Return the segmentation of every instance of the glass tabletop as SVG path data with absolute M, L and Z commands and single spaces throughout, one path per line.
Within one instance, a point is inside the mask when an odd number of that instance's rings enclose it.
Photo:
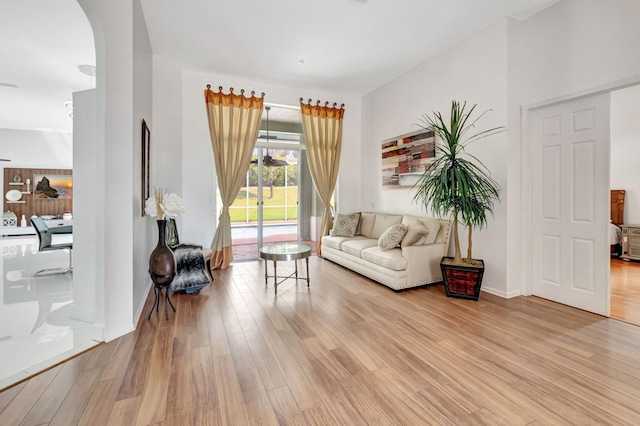
M 259 251 L 260 253 L 260 257 L 267 260 L 287 260 L 302 259 L 310 256 L 311 252 L 311 247 L 305 245 L 293 243 L 282 243 L 284 244 L 279 244 L 261 247 Z

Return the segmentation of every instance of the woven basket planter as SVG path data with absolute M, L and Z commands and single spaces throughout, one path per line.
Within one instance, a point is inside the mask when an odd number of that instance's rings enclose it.
M 481 266 L 465 265 L 457 265 L 445 264 L 442 262 L 446 259 L 452 260 L 454 258 L 448 257 L 444 257 L 440 264 L 444 283 L 446 296 L 455 298 L 466 299 L 477 301 L 479 297 L 484 270 L 484 262 L 479 260 L 482 264 Z

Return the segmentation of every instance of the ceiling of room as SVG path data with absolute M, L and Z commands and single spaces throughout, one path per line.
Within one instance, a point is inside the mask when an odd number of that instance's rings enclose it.
M 72 132 L 72 120 L 69 116 L 70 109 L 64 103 L 72 100 L 72 92 L 90 89 L 94 84 L 91 77 L 80 72 L 78 66 L 83 65 L 95 65 L 94 41 L 90 24 L 76 0 L 1 0 L 0 5 L 0 128 Z
M 506 16 L 524 19 L 559 0 L 325 0 L 321 1 L 273 0 L 269 2 L 254 0 L 223 1 L 219 0 L 141 0 L 153 52 L 186 69 L 236 76 L 272 83 L 358 96 L 370 92 Z M 0 6 L 0 128 L 71 131 L 72 125 L 65 102 L 71 100 L 71 92 L 91 88 L 94 84 L 93 78 L 78 71 L 80 65 L 96 65 L 91 28 L 76 0 L 3 0 Z

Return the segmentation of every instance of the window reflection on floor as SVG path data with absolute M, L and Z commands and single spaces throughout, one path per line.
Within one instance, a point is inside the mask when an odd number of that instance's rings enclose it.
M 234 224 L 231 229 L 232 233 L 232 248 L 234 261 L 249 261 L 258 259 L 258 230 L 257 225 L 242 225 Z M 269 245 L 287 242 L 295 242 L 298 238 L 298 224 L 293 225 L 282 223 L 276 225 L 270 224 L 264 226 L 263 233 L 263 245 Z M 316 253 L 317 242 L 305 239 L 301 239 L 300 243 L 311 247 L 313 255 Z
M 38 253 L 36 237 L 20 237 L 0 238 L 2 288 L 0 292 L 0 381 L 0 389 L 7 386 L 94 345 L 102 339 L 102 331 L 93 324 L 73 319 L 73 274 L 33 276 L 42 269 L 67 267 L 69 263 L 69 251 L 61 250 Z

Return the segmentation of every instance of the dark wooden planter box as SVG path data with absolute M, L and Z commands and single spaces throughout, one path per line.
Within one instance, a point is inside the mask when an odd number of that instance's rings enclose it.
M 464 266 L 443 264 L 442 260 L 440 264 L 443 278 L 446 296 L 455 298 L 466 299 L 477 301 L 479 297 L 484 270 L 484 263 L 481 259 L 482 266 L 462 265 Z M 443 259 L 454 259 L 450 257 L 443 257 Z

